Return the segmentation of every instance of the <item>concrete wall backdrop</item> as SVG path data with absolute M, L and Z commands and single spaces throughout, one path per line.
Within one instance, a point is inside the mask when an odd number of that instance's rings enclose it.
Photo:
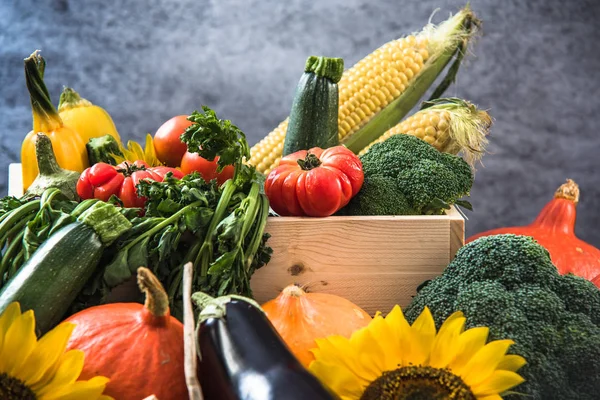
M 348 67 L 385 42 L 422 28 L 435 8 L 441 8 L 437 22 L 462 6 L 465 1 L 431 0 L 290 0 L 286 1 L 270 0 L 134 0 L 123 2 L 100 0 L 1 0 L 0 11 L 0 195 L 6 194 L 7 163 L 19 161 L 20 142 L 31 127 L 30 107 L 24 81 L 22 59 L 38 48 L 47 59 L 46 80 L 55 103 L 63 85 L 72 86 L 87 98 L 109 110 L 122 137 L 139 140 L 173 115 L 191 112 L 204 103 L 215 109 L 220 116 L 232 120 L 246 132 L 252 145 L 288 115 L 295 86 L 307 55 L 343 56 Z M 581 187 L 577 234 L 600 248 L 600 139 L 598 124 L 600 85 L 600 3 L 596 0 L 471 0 L 471 6 L 484 22 L 484 32 L 448 94 L 463 97 L 490 111 L 495 120 L 492 132 L 490 151 L 476 177 L 471 199 L 476 211 L 468 214 L 467 234 L 499 226 L 528 223 L 567 177 L 575 179 Z

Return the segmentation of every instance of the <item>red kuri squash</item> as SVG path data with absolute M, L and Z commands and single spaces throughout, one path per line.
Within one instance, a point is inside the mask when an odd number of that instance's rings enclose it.
M 555 193 L 554 197 L 542 210 L 534 221 L 528 226 L 500 228 L 477 234 L 467 239 L 467 243 L 483 236 L 508 233 L 531 236 L 549 251 L 553 262 L 561 274 L 572 273 L 590 280 L 600 275 L 600 250 L 576 237 L 574 231 L 576 219 L 576 208 L 580 195 L 579 187 L 574 181 L 569 179 L 565 184 L 561 185 Z M 600 279 L 595 279 L 595 284 L 600 288 Z
M 68 344 L 68 349 L 79 349 L 85 352 L 85 364 L 81 375 L 82 379 L 88 379 L 99 374 L 111 378 L 104 393 L 113 397 L 117 400 L 142 399 L 153 394 L 161 400 L 189 399 L 184 374 L 183 325 L 176 319 L 170 316 L 167 294 L 159 281 L 148 269 L 142 267 L 137 270 L 138 285 L 146 296 L 145 304 L 131 303 L 118 303 L 101 305 L 83 310 L 67 319 L 76 326 Z
M 316 348 L 315 339 L 322 338 L 332 335 L 341 335 L 349 338 L 353 332 L 367 325 L 373 319 L 364 310 L 346 299 L 335 295 L 323 293 L 308 293 L 296 285 L 290 285 L 283 290 L 278 297 L 262 305 L 267 316 L 285 342 L 302 364 L 307 367 L 314 358 L 310 350 Z

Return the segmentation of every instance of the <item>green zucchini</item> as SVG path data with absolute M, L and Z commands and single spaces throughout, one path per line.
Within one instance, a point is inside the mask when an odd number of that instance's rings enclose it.
M 307 150 L 314 147 L 326 148 L 335 146 L 339 144 L 338 131 L 338 109 L 339 97 L 337 84 L 341 78 L 344 67 L 343 59 L 311 56 L 307 60 L 304 72 L 297 86 L 291 110 L 283 148 L 284 156 L 300 150 Z
M 45 241 L 0 292 L 0 315 L 13 302 L 19 302 L 22 310 L 34 310 L 37 329 L 42 335 L 59 323 L 73 301 L 96 270 L 104 249 L 123 233 L 131 228 L 131 223 L 112 205 L 102 202 L 97 202 L 81 214 L 76 221 L 60 229 Z

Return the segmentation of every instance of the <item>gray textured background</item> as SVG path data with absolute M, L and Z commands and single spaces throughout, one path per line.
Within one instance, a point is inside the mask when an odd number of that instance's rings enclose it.
M 72 86 L 85 97 L 109 110 L 122 137 L 140 139 L 173 115 L 189 113 L 204 103 L 245 130 L 252 145 L 288 115 L 294 88 L 307 55 L 343 56 L 348 67 L 387 41 L 420 29 L 436 7 L 442 10 L 433 21 L 444 19 L 449 11 L 456 11 L 465 1 L 401 0 L 302 0 L 280 1 L 131 0 L 126 2 L 58 0 L 0 0 L 0 196 L 6 193 L 7 163 L 19 161 L 20 142 L 31 127 L 29 102 L 23 76 L 22 59 L 39 47 L 47 60 L 46 81 L 56 103 L 63 84 Z M 471 199 L 475 208 L 467 224 L 468 235 L 497 226 L 528 223 L 567 177 L 575 179 L 582 188 L 577 234 L 600 248 L 600 184 L 598 176 L 600 169 L 598 113 L 600 90 L 600 2 L 596 0 L 472 0 L 470 5 L 484 22 L 484 32 L 448 94 L 463 97 L 487 109 L 495 118 L 489 154 L 477 176 Z

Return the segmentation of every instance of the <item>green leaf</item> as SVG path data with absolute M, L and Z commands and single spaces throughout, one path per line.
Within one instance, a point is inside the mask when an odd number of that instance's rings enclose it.
M 160 202 L 157 208 L 158 211 L 162 214 L 173 214 L 180 210 L 183 207 L 178 203 L 176 202 L 171 199 L 167 198 Z
M 214 210 L 204 207 L 193 207 L 184 213 L 183 219 L 185 226 L 185 228 L 195 234 L 201 229 L 208 226 L 214 214 Z
M 107 285 L 112 288 L 128 280 L 132 275 L 129 267 L 128 260 L 128 249 L 123 249 L 117 253 L 115 257 L 111 263 L 106 266 L 104 273 L 103 278 Z
M 148 244 L 150 240 L 150 237 L 148 237 L 143 240 L 137 243 L 128 250 L 127 263 L 131 274 L 135 274 L 138 268 L 142 266 L 146 267 L 149 265 L 148 260 Z
M 157 248 L 158 248 L 159 262 L 164 261 L 174 251 L 175 251 L 180 238 L 181 234 L 177 226 L 172 225 L 165 229 L 160 237 Z
M 215 261 L 211 263 L 208 272 L 209 275 L 217 275 L 222 274 L 225 270 L 230 270 L 232 265 L 236 259 L 239 250 L 235 249 L 234 250 L 221 254 Z
M 456 199 L 455 204 L 470 211 L 474 211 L 473 210 L 472 204 L 469 201 L 465 200 L 457 200 Z

